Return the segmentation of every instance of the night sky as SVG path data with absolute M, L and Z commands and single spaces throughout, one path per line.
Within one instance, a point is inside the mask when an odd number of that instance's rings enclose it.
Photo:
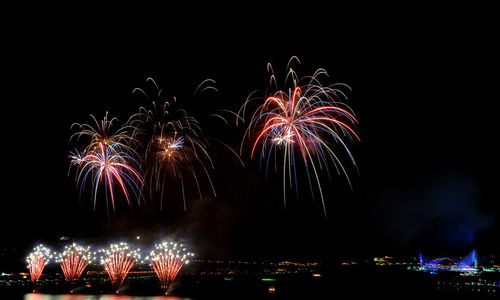
M 5 42 L 2 95 L 3 163 L 1 218 L 2 233 L 1 246 L 28 249 L 37 241 L 52 241 L 61 235 L 91 241 L 142 235 L 153 240 L 163 235 L 173 235 L 191 242 L 196 252 L 206 257 L 261 256 L 287 256 L 309 257 L 341 255 L 416 254 L 420 248 L 429 252 L 466 254 L 474 247 L 484 252 L 499 251 L 500 203 L 497 195 L 496 98 L 492 85 L 496 82 L 493 40 L 487 18 L 472 22 L 464 12 L 407 13 L 405 9 L 397 16 L 382 9 L 367 16 L 352 12 L 345 16 L 341 10 L 331 13 L 260 11 L 246 15 L 218 13 L 192 14 L 188 12 L 124 13 L 84 11 L 77 13 L 24 16 L 16 21 Z M 187 198 L 188 210 L 182 211 L 182 200 L 174 189 L 163 212 L 152 206 L 142 208 L 121 206 L 109 217 L 102 211 L 93 211 L 89 195 L 80 199 L 73 175 L 68 176 L 68 153 L 79 145 L 70 139 L 72 122 L 89 123 L 91 113 L 101 119 L 107 111 L 122 122 L 148 101 L 131 93 L 135 87 L 148 88 L 146 78 L 151 76 L 190 113 L 198 118 L 210 145 L 216 169 L 210 172 L 218 195 L 215 199 L 203 183 L 203 202 L 193 193 Z M 324 83 L 344 82 L 352 88 L 348 102 L 358 118 L 361 142 L 350 145 L 360 173 L 350 167 L 351 190 L 342 175 L 323 180 L 328 216 L 325 220 L 319 199 L 312 199 L 306 184 L 300 187 L 299 194 L 290 196 L 284 209 L 280 176 L 272 171 L 267 179 L 257 160 L 242 156 L 245 167 L 216 141 L 221 141 L 238 150 L 244 127 L 227 126 L 208 115 L 219 109 L 237 110 L 252 91 L 267 89 L 269 76 L 265 64 L 271 62 L 277 74 L 283 74 L 290 57 L 295 55 L 302 61 L 296 68 L 299 76 L 311 75 L 317 68 L 324 68 L 331 75 Z M 215 79 L 218 92 L 192 97 L 197 85 L 207 78 Z

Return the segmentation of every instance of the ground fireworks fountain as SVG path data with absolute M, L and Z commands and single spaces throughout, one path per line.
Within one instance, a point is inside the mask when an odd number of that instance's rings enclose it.
M 44 268 L 50 261 L 53 257 L 53 253 L 46 247 L 42 244 L 41 244 L 34 248 L 27 258 L 28 266 L 32 282 L 39 280 Z
M 146 258 L 150 260 L 151 264 L 161 283 L 161 287 L 166 290 L 171 286 L 180 270 L 185 263 L 189 263 L 189 258 L 195 254 L 186 251 L 188 250 L 181 244 L 178 244 L 174 242 L 161 242 L 163 243 L 156 244 L 154 250 L 151 251 L 150 256 Z
M 141 257 L 139 253 L 140 249 L 135 250 L 130 248 L 127 243 L 122 242 L 118 244 L 111 244 L 109 248 L 99 250 L 100 253 L 102 253 L 101 260 L 101 264 L 103 265 L 109 276 L 112 284 L 116 289 L 120 288 L 122 284 L 128 273 Z
M 61 253 L 59 253 L 57 261 L 59 262 L 62 270 L 67 281 L 68 280 L 74 280 L 79 278 L 89 263 L 94 259 L 93 254 L 96 254 L 90 251 L 90 247 L 84 247 L 74 243 L 70 245 L 66 245 L 64 251 Z

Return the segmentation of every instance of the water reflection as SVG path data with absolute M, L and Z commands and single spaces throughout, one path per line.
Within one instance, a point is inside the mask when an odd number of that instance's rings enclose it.
M 55 295 L 35 293 L 24 294 L 24 300 L 189 300 L 189 298 L 184 298 L 173 296 L 138 296 L 116 295 L 111 294 L 109 295 L 85 295 L 71 294 Z

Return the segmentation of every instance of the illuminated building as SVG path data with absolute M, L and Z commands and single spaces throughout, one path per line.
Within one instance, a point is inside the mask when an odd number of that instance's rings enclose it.
M 452 258 L 438 258 L 433 260 L 429 260 L 422 255 L 423 254 L 419 252 L 420 270 L 429 272 L 444 271 L 470 272 L 478 272 L 477 263 L 477 255 L 475 249 L 473 251 L 463 258 L 464 259 L 459 260 Z

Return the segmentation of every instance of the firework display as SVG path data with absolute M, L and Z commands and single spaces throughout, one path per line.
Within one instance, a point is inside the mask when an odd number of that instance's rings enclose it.
M 74 137 L 78 142 L 82 137 L 87 138 L 88 142 L 85 148 L 85 152 L 89 152 L 93 150 L 98 150 L 100 144 L 104 144 L 105 146 L 114 145 L 119 147 L 126 152 L 133 152 L 133 149 L 129 145 L 131 141 L 134 128 L 132 126 L 126 125 L 116 128 L 118 120 L 117 118 L 108 118 L 108 113 L 107 111 L 103 119 L 103 120 L 99 122 L 94 115 L 90 115 L 93 121 L 91 124 L 87 124 L 73 123 L 71 127 L 80 129 L 70 137 L 71 141 Z
M 130 247 L 126 242 L 122 242 L 117 244 L 111 244 L 108 248 L 99 250 L 101 254 L 101 263 L 104 267 L 110 278 L 112 285 L 116 288 L 120 288 L 128 273 L 141 258 L 140 249 L 135 250 Z
M 117 289 L 121 287 L 130 270 L 137 265 L 145 265 L 149 263 L 161 282 L 161 287 L 166 290 L 175 280 L 179 272 L 185 264 L 189 263 L 194 254 L 188 251 L 185 245 L 172 241 L 164 241 L 154 245 L 154 247 L 147 256 L 141 255 L 141 248 L 135 248 L 131 246 L 126 242 L 114 243 L 106 247 L 96 251 L 92 251 L 90 246 L 84 246 L 74 242 L 70 244 L 65 245 L 61 252 L 58 253 L 50 251 L 50 249 L 41 244 L 34 248 L 32 252 L 28 255 L 27 260 L 32 282 L 38 281 L 46 265 L 53 261 L 58 264 L 63 272 L 65 279 L 69 281 L 78 280 L 89 265 L 97 266 L 102 265 L 109 277 L 112 286 Z M 96 265 L 96 256 L 99 256 L 99 260 Z
M 130 190 L 134 193 L 137 198 L 139 197 L 140 189 L 143 184 L 142 177 L 132 164 L 138 165 L 134 158 L 127 153 L 121 150 L 120 144 L 113 144 L 105 146 L 101 141 L 96 149 L 82 154 L 77 151 L 70 155 L 72 165 L 79 167 L 77 179 L 80 183 L 82 190 L 88 178 L 91 177 L 93 194 L 94 209 L 95 209 L 97 194 L 99 187 L 99 183 L 103 182 L 107 201 L 109 195 L 111 200 L 112 208 L 115 209 L 115 195 L 114 188 L 116 183 L 126 198 L 128 204 L 130 205 Z
M 288 89 L 284 91 L 276 87 L 277 91 L 265 98 L 263 103 L 257 108 L 250 119 L 240 153 L 247 137 L 251 145 L 250 158 L 257 156 L 265 166 L 267 174 L 271 159 L 275 159 L 274 165 L 276 170 L 280 165 L 283 173 L 283 190 L 286 207 L 286 183 L 297 188 L 297 175 L 296 164 L 301 161 L 305 167 L 310 189 L 313 195 L 313 179 L 319 191 L 325 216 L 326 210 L 320 179 L 319 171 L 324 170 L 328 172 L 330 160 L 335 165 L 337 172 L 345 175 L 350 185 L 350 180 L 337 152 L 339 148 L 346 151 L 351 161 L 355 166 L 354 160 L 346 144 L 346 140 L 360 140 L 356 132 L 356 126 L 358 122 L 348 106 L 341 101 L 347 97 L 341 88 L 349 88 L 344 84 L 336 84 L 328 86 L 323 86 L 318 78 L 323 75 L 327 75 L 325 70 L 320 69 L 312 76 L 299 79 L 291 67 L 286 76 L 285 85 L 289 84 Z M 239 112 L 243 119 L 247 107 L 255 98 L 248 98 Z M 276 85 L 276 77 L 273 73 L 270 81 Z M 268 64 L 268 69 L 272 71 L 272 67 Z
M 79 279 L 81 275 L 89 263 L 91 263 L 95 258 L 95 252 L 90 252 L 90 246 L 85 247 L 74 243 L 70 245 L 66 245 L 63 251 L 59 253 L 57 259 L 64 274 L 66 280 L 72 280 Z
M 151 224 L 165 216 L 175 215 L 177 207 L 167 213 L 157 211 L 157 202 L 161 211 L 165 199 L 181 197 L 184 211 L 189 207 L 186 199 L 217 196 L 210 174 L 232 169 L 230 161 L 215 168 L 210 152 L 215 148 L 214 157 L 223 157 L 209 137 L 205 136 L 199 120 L 179 106 L 175 97 L 166 100 L 155 80 L 147 78 L 146 82 L 155 89 L 153 94 L 146 88 L 135 88 L 131 94 L 140 94 L 149 100 L 148 104 L 128 111 L 133 112 L 123 125 L 106 113 L 101 121 L 91 114 L 92 122 L 88 124 L 74 123 L 70 128 L 78 130 L 69 137 L 79 143 L 69 154 L 70 164 L 68 174 L 73 173 L 80 198 L 88 197 L 95 212 L 98 204 L 106 206 L 109 221 L 110 211 L 137 204 L 141 209 L 138 219 L 151 216 Z M 299 184 L 309 188 L 312 198 L 319 194 L 325 219 L 328 213 L 321 181 L 327 177 L 331 180 L 331 170 L 346 178 L 352 189 L 348 167 L 357 167 L 349 148 L 351 143 L 359 141 L 357 118 L 351 108 L 345 104 L 347 85 L 340 83 L 324 86 L 321 78 L 328 76 L 325 70 L 319 69 L 311 76 L 299 78 L 289 64 L 297 57 L 291 57 L 282 87 L 278 87 L 277 78 L 270 63 L 267 70 L 271 72 L 270 89 L 261 97 L 256 97 L 256 92 L 250 95 L 237 111 L 219 110 L 230 113 L 235 117 L 237 128 L 240 121 L 245 125 L 236 143 L 241 147 L 239 153 L 224 143 L 220 143 L 237 156 L 243 166 L 243 153 L 265 170 L 266 177 L 271 169 L 279 174 L 278 192 L 283 193 L 283 206 L 287 206 L 287 193 L 294 189 L 299 196 Z M 96 275 L 101 283 L 108 274 L 112 286 L 119 292 L 127 276 L 134 266 L 148 262 L 151 267 L 147 270 L 141 266 L 137 272 L 151 278 L 155 272 L 162 289 L 170 290 L 180 271 L 194 256 L 184 244 L 169 240 L 156 243 L 147 256 L 126 242 L 114 243 L 95 252 L 90 247 L 73 243 L 65 245 L 63 250 L 57 254 L 41 244 L 34 248 L 27 258 L 31 281 L 35 283 L 39 280 L 46 265 L 55 257 L 70 287 L 88 280 L 79 280 L 89 266 L 88 275 Z M 120 231 L 136 221 L 123 216 L 119 213 L 114 213 Z M 250 185 L 240 191 L 233 187 L 222 194 L 228 198 L 250 190 Z M 212 89 L 212 80 L 205 80 L 194 92 Z M 245 179 L 251 184 L 255 177 L 260 181 L 260 175 L 250 174 Z M 219 185 L 231 183 L 223 178 L 214 182 Z M 209 114 L 215 117 L 229 124 L 225 118 L 217 114 Z M 195 215 L 183 220 L 196 220 L 198 210 Z M 60 272 L 55 275 L 58 282 L 62 277 Z M 203 111 L 206 107 L 200 106 L 195 111 Z M 210 127 L 214 132 L 220 131 L 218 127 Z M 67 241 L 70 237 L 62 237 L 59 241 Z M 346 167 L 343 160 L 347 160 L 351 163 Z M 86 289 L 93 284 L 85 282 Z M 134 242 L 141 242 L 138 235 Z M 96 264 L 96 255 L 100 260 Z
M 146 260 L 150 259 L 151 264 L 161 283 L 161 288 L 166 289 L 174 282 L 177 275 L 183 265 L 189 263 L 189 258 L 195 255 L 194 254 L 186 251 L 188 250 L 181 244 L 166 241 L 161 243 L 156 244 L 154 248 L 146 259 Z
M 44 268 L 50 261 L 54 255 L 50 250 L 51 249 L 45 247 L 42 243 L 34 248 L 32 252 L 28 255 L 27 259 L 28 267 L 30 273 L 31 281 L 34 282 L 39 280 Z
M 116 118 L 109 118 L 107 113 L 102 121 L 98 122 L 93 115 L 94 124 L 72 124 L 80 130 L 71 136 L 79 140 L 84 137 L 89 141 L 80 153 L 77 149 L 70 154 L 71 165 L 78 167 L 77 180 L 81 185 L 80 194 L 88 177 L 92 177 L 92 197 L 95 209 L 97 193 L 100 186 L 104 186 L 106 200 L 110 197 L 112 209 L 115 209 L 115 190 L 120 189 L 129 205 L 131 192 L 138 200 L 146 194 L 144 190 L 149 189 L 150 198 L 154 198 L 153 192 L 159 192 L 159 207 L 163 208 L 164 194 L 171 196 L 169 191 L 176 190 L 182 195 L 184 210 L 187 210 L 186 193 L 191 185 L 196 187 L 200 200 L 204 197 L 200 185 L 202 177 L 210 186 L 215 197 L 216 193 L 208 169 L 215 167 L 208 151 L 208 144 L 197 119 L 189 115 L 184 109 L 178 108 L 176 97 L 166 101 L 163 92 L 154 79 L 146 78 L 153 90 L 135 88 L 132 94 L 141 94 L 153 103 L 149 106 L 140 107 L 138 112 L 129 117 L 124 126 L 115 126 Z M 331 165 L 335 168 L 336 173 L 345 177 L 352 188 L 347 168 L 342 164 L 345 158 L 357 169 L 354 158 L 349 149 L 349 143 L 360 140 L 357 131 L 358 122 L 353 112 L 345 102 L 347 98 L 345 91 L 351 89 L 346 84 L 338 83 L 326 86 L 322 84 L 322 77 L 329 76 L 324 69 L 318 69 L 313 75 L 300 78 L 290 66 L 293 61 L 301 62 L 293 56 L 288 63 L 283 88 L 278 87 L 277 78 L 270 63 L 270 90 L 262 97 L 249 96 L 236 114 L 236 123 L 248 121 L 240 148 L 240 158 L 243 154 L 243 149 L 248 150 L 250 159 L 258 157 L 267 177 L 270 168 L 282 171 L 282 189 L 285 208 L 287 201 L 287 185 L 298 193 L 300 173 L 304 171 L 312 197 L 319 193 L 325 218 L 327 212 L 321 180 L 326 175 L 331 180 Z M 196 90 L 216 89 L 211 86 L 212 80 L 205 80 Z M 227 120 L 217 114 L 211 114 L 220 117 L 227 125 Z M 254 106 L 255 100 L 260 100 L 259 104 Z
M 134 135 L 134 140 L 138 145 L 138 152 L 142 153 L 141 157 L 144 164 L 145 178 L 151 191 L 161 191 L 160 209 L 163 205 L 163 193 L 168 182 L 178 182 L 181 190 L 184 208 L 186 211 L 185 183 L 188 178 L 193 180 L 198 192 L 199 197 L 203 198 L 200 187 L 200 177 L 202 176 L 206 178 L 214 194 L 215 192 L 207 167 L 214 168 L 212 160 L 208 152 L 208 144 L 204 137 L 198 120 L 187 113 L 184 109 L 176 108 L 176 97 L 170 101 L 162 99 L 162 91 L 151 77 L 146 80 L 152 83 L 156 91 L 157 101 L 153 101 L 150 108 L 141 107 L 138 112 L 130 118 L 129 124 L 135 128 Z M 150 98 L 145 90 L 136 87 L 133 93 L 140 93 Z
M 179 187 L 182 195 L 184 210 L 187 210 L 185 190 L 186 180 L 195 185 L 200 199 L 202 198 L 201 179 L 206 179 L 215 197 L 215 191 L 207 168 L 215 168 L 208 151 L 208 144 L 204 137 L 198 121 L 183 109 L 175 108 L 176 98 L 169 101 L 163 100 L 162 91 L 151 77 L 146 82 L 151 82 L 156 91 L 157 100 L 162 102 L 152 101 L 150 108 L 140 107 L 139 112 L 132 115 L 123 126 L 117 126 L 117 118 L 110 118 L 107 113 L 100 122 L 92 115 L 93 122 L 89 124 L 74 123 L 71 127 L 79 130 L 70 137 L 79 142 L 85 140 L 83 150 L 76 149 L 70 153 L 71 167 L 78 168 L 76 180 L 80 186 L 80 196 L 82 196 L 83 190 L 89 177 L 91 178 L 92 198 L 95 210 L 98 191 L 103 186 L 107 204 L 109 198 L 113 211 L 115 207 L 115 190 L 119 189 L 124 195 L 129 206 L 132 194 L 139 200 L 144 194 L 143 189 L 148 188 L 150 193 L 155 192 L 160 192 L 160 209 L 163 205 L 163 195 L 168 182 Z M 136 88 L 132 93 L 141 93 L 150 99 L 149 95 L 144 89 Z M 205 80 L 199 87 L 204 86 L 201 90 L 216 89 L 205 85 L 213 80 Z

